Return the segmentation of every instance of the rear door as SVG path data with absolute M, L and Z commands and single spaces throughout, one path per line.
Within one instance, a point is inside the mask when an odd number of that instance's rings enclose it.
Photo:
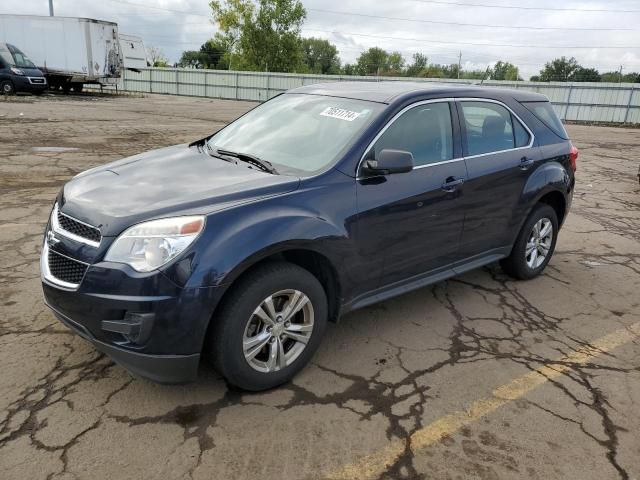
M 410 150 L 414 157 L 414 168 L 411 172 L 357 179 L 358 223 L 358 244 L 362 257 L 367 259 L 369 275 L 373 278 L 381 278 L 381 285 L 388 285 L 439 268 L 452 262 L 455 257 L 463 227 L 464 213 L 459 204 L 466 174 L 466 169 L 457 135 L 458 129 L 455 105 L 447 100 L 416 103 L 392 119 L 374 142 L 369 154 L 374 156 L 384 149 Z
M 467 258 L 509 245 L 520 222 L 517 213 L 526 181 L 541 157 L 532 133 L 513 111 L 504 104 L 495 100 L 457 100 L 461 123 L 463 149 L 468 173 L 463 204 L 466 214 L 464 230 L 460 247 L 460 259 Z

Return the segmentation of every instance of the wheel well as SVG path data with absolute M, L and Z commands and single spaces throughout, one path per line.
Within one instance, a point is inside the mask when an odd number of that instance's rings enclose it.
M 282 251 L 261 259 L 246 269 L 235 278 L 225 291 L 223 296 L 218 303 L 215 310 L 219 309 L 232 289 L 241 279 L 250 274 L 252 270 L 265 263 L 275 261 L 286 261 L 305 269 L 314 275 L 324 288 L 327 298 L 328 303 L 329 321 L 336 322 L 338 318 L 341 304 L 340 285 L 337 273 L 334 267 L 327 257 L 312 250 L 298 249 L 293 249 Z
M 565 216 L 566 210 L 566 201 L 562 193 L 557 191 L 553 191 L 546 194 L 539 200 L 540 203 L 544 203 L 554 208 L 558 218 L 558 223 L 562 224 Z

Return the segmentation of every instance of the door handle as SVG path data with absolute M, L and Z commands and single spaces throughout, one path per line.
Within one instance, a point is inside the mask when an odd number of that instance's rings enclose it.
M 464 179 L 460 178 L 448 177 L 443 184 L 442 183 L 441 189 L 446 192 L 454 192 L 458 187 L 464 183 Z
M 521 158 L 520 165 L 521 170 L 526 170 L 531 167 L 534 163 L 534 160 L 525 156 Z

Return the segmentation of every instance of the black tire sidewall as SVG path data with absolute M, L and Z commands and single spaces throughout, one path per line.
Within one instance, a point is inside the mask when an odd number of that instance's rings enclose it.
M 218 322 L 213 330 L 212 351 L 214 364 L 230 384 L 245 390 L 256 391 L 272 388 L 289 380 L 307 364 L 320 344 L 327 324 L 328 310 L 325 291 L 319 281 L 308 271 L 295 265 L 284 262 L 274 262 L 258 268 L 244 279 L 234 286 L 229 298 L 222 307 L 219 317 L 211 321 Z M 296 289 L 308 296 L 314 308 L 314 327 L 312 335 L 306 347 L 293 364 L 277 372 L 264 373 L 254 370 L 245 359 L 242 347 L 242 341 L 246 325 L 256 307 L 268 296 L 278 291 L 287 289 Z
M 0 83 L 0 94 L 4 94 L 11 95 L 15 94 L 15 87 L 11 81 L 10 80 L 6 80 L 1 82 Z M 9 85 L 10 87 L 10 91 L 6 92 L 5 91 L 5 85 Z
M 551 206 L 544 204 L 539 204 L 532 212 L 525 223 L 522 228 L 510 257 L 511 266 L 516 277 L 522 279 L 530 279 L 539 275 L 546 267 L 554 253 L 559 231 L 558 219 L 555 211 Z M 525 254 L 527 242 L 534 225 L 542 218 L 547 218 L 551 221 L 553 228 L 553 235 L 550 249 L 543 263 L 538 267 L 534 269 L 530 268 L 527 264 Z

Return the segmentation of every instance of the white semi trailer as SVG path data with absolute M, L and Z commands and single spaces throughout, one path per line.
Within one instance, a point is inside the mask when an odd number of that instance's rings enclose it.
M 148 63 L 146 51 L 143 40 L 140 36 L 125 34 L 121 33 L 119 36 L 121 53 L 123 61 L 123 65 L 125 69 L 137 71 L 148 66 Z
M 85 18 L 36 16 L 24 15 L 0 15 L 0 41 L 14 45 L 24 52 L 45 75 L 50 86 L 67 90 L 81 91 L 85 83 L 108 85 L 116 84 L 123 68 L 123 58 L 120 47 L 117 23 Z

